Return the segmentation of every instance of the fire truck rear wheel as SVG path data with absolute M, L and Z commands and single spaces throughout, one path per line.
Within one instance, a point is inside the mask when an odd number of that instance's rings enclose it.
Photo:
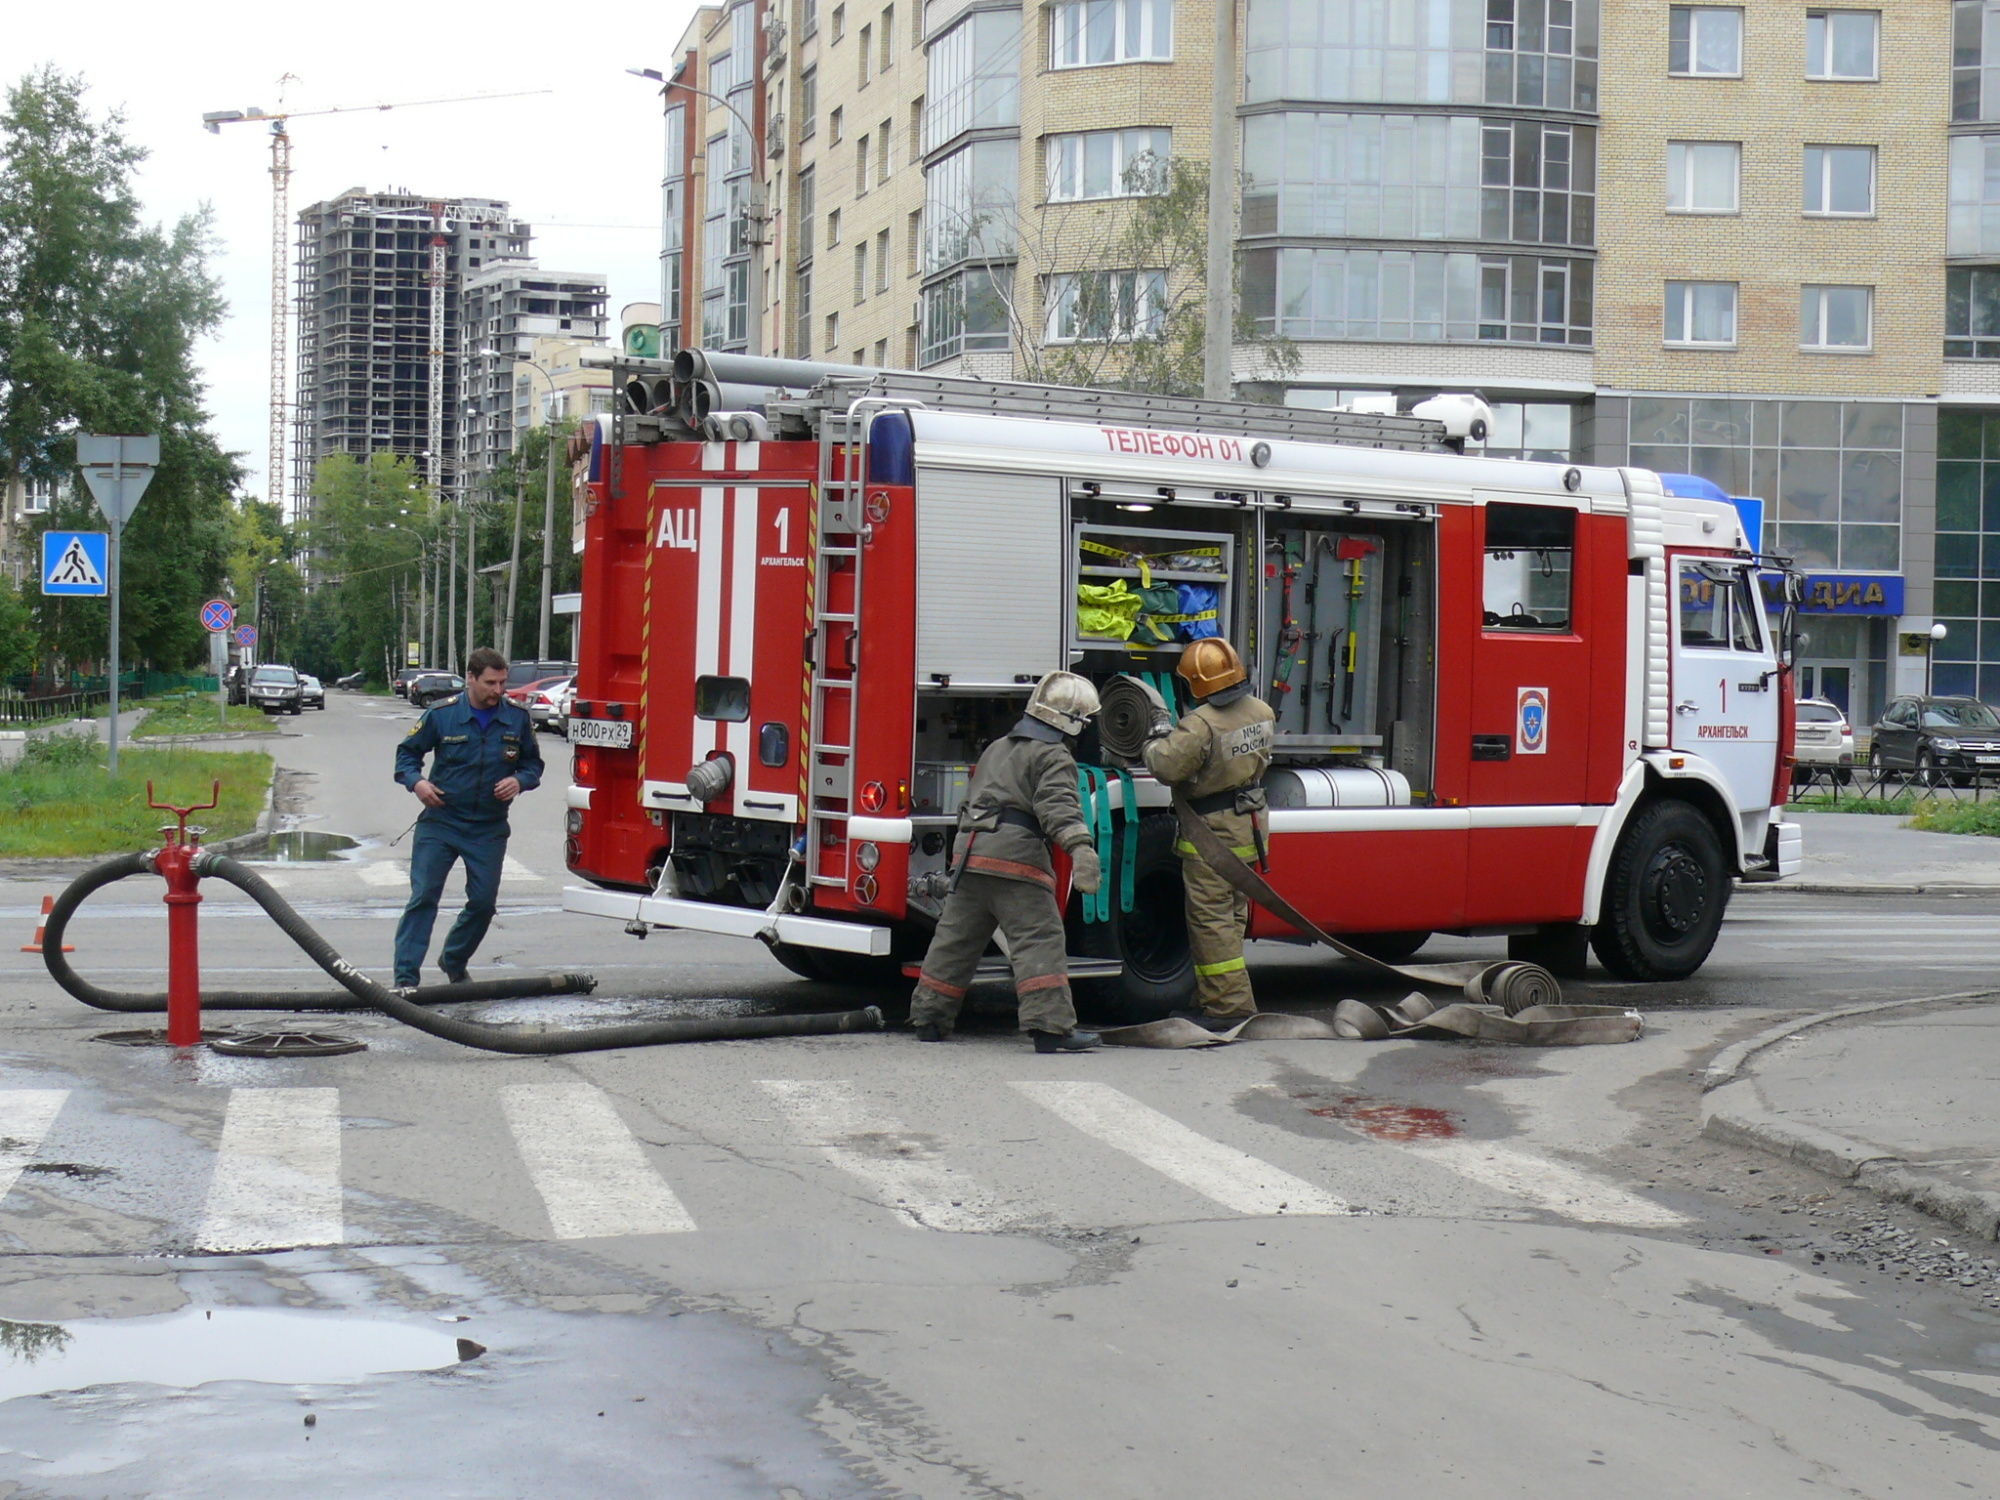
M 1633 981 L 1666 981 L 1686 978 L 1702 966 L 1716 939 L 1732 887 L 1720 839 L 1711 822 L 1694 806 L 1676 799 L 1663 799 L 1639 809 L 1622 834 L 1607 871 L 1600 920 L 1592 930 L 1591 943 L 1602 965 L 1616 977 Z
M 1178 855 L 1174 851 L 1177 829 L 1172 815 L 1156 814 L 1141 818 L 1135 854 L 1133 910 L 1124 913 L 1119 898 L 1124 840 L 1130 835 L 1122 823 L 1116 828 L 1116 855 L 1104 861 L 1104 880 L 1114 893 L 1110 922 L 1082 923 L 1074 896 L 1069 921 L 1071 951 L 1085 957 L 1121 959 L 1125 968 L 1117 979 L 1075 981 L 1073 988 L 1081 1012 L 1090 1019 L 1111 1024 L 1136 1024 L 1162 1018 L 1193 1003 L 1195 978 L 1186 925 L 1185 895 Z
M 901 970 L 909 955 L 909 941 L 899 932 L 892 955 L 881 957 L 819 949 L 804 948 L 784 943 L 770 944 L 772 955 L 785 967 L 802 978 L 849 987 L 892 990 L 909 988 L 910 982 Z M 921 956 L 924 946 L 923 941 L 916 941 L 915 956 Z

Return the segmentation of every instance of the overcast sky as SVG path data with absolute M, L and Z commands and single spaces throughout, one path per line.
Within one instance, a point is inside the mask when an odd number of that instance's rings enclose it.
M 496 0 L 477 5 L 442 5 L 423 0 L 347 0 L 323 6 L 220 0 L 174 3 L 92 0 L 71 4 L 7 3 L 0 35 L 0 71 L 9 85 L 45 61 L 85 77 L 92 113 L 122 109 L 129 139 L 149 153 L 136 183 L 149 218 L 170 221 L 208 202 L 220 245 L 214 262 L 230 306 L 227 323 L 199 352 L 220 437 L 244 464 L 248 492 L 264 494 L 267 442 L 271 191 L 267 126 L 240 122 L 212 137 L 200 126 L 203 112 L 279 105 L 279 78 L 289 72 L 283 102 L 297 111 L 547 88 L 536 97 L 298 120 L 292 125 L 294 210 L 353 188 L 503 199 L 534 228 L 533 251 L 545 268 L 604 274 L 613 320 L 624 303 L 656 300 L 662 133 L 657 85 L 624 74 L 626 66 L 661 66 L 694 10 L 693 0 L 619 10 Z

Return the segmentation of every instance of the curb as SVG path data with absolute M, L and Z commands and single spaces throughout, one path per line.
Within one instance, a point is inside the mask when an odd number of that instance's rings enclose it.
M 1758 1052 L 1815 1026 L 1933 1004 L 1990 999 L 2000 991 L 1975 991 L 1858 1005 L 1819 1013 L 1777 1025 L 1717 1052 L 1704 1074 L 1700 1133 L 1707 1138 L 1772 1154 L 1839 1181 L 1850 1183 L 1886 1200 L 1907 1205 L 1986 1241 L 2000 1240 L 2000 1193 L 1960 1186 L 1871 1144 L 1814 1125 L 1780 1119 L 1763 1105 L 1745 1068 Z
M 1906 884 L 1815 881 L 1786 877 L 1779 881 L 1739 883 L 1735 894 L 1739 897 L 1749 892 L 1781 894 L 1928 895 L 1937 896 L 2000 896 L 2000 881 L 1987 884 L 1914 883 Z

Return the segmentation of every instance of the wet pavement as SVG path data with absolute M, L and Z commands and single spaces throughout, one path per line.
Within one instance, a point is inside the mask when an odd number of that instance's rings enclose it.
M 2000 1440 L 1999 1329 L 1969 1289 L 1892 1270 L 1882 1223 L 1920 1243 L 1919 1226 L 1822 1179 L 1701 1140 L 1695 1100 L 1715 1050 L 1823 997 L 1950 987 L 1991 962 L 1987 898 L 1745 894 L 1711 968 L 1684 986 L 1579 985 L 1574 997 L 1643 1004 L 1648 1033 L 1633 1045 L 1539 1051 L 1428 1042 L 1251 1044 L 1207 1051 L 1037 1058 L 988 1006 L 947 1046 L 891 1034 L 715 1044 L 555 1059 L 474 1054 L 361 1013 L 337 1019 L 369 1049 L 342 1058 L 259 1060 L 94 1044 L 111 1022 L 58 994 L 29 955 L 0 954 L 0 1381 L 0 1497 L 343 1495 L 1188 1498 L 1425 1492 L 1542 1497 L 1772 1495 L 1812 1485 L 1873 1497 L 1985 1492 Z M 857 1004 L 855 992 L 794 980 L 754 945 L 665 933 L 638 944 L 607 923 L 560 914 L 560 797 L 538 793 L 521 808 L 484 969 L 593 968 L 600 995 L 481 1006 L 482 1017 L 554 1024 Z M 338 694 L 284 751 L 298 826 L 356 840 L 337 857 L 260 866 L 357 963 L 381 965 L 406 886 L 408 799 L 384 785 L 404 709 Z M 91 901 L 72 930 L 80 970 L 131 989 L 157 986 L 164 925 L 155 882 L 129 881 Z M 204 964 L 216 985 L 326 987 L 235 893 L 217 889 L 202 906 Z M 1259 945 L 1253 971 L 1267 1004 L 1314 1010 L 1366 987 L 1302 951 Z M 0 917 L 30 931 L 41 889 L 0 882 Z M 1427 957 L 1494 954 L 1495 941 L 1439 940 Z

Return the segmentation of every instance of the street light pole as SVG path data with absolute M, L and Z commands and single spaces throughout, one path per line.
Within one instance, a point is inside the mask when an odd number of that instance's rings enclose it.
M 1925 697 L 1933 696 L 1934 666 L 1935 654 L 1938 644 L 1948 637 L 1948 627 L 1940 621 L 1933 624 L 1929 632 L 1929 647 L 1926 654 L 1926 682 Z
M 1234 216 L 1237 182 L 1237 143 L 1236 0 L 1216 0 L 1206 259 L 1206 304 L 1204 338 L 1204 397 L 1217 402 L 1232 396 L 1234 311 Z

